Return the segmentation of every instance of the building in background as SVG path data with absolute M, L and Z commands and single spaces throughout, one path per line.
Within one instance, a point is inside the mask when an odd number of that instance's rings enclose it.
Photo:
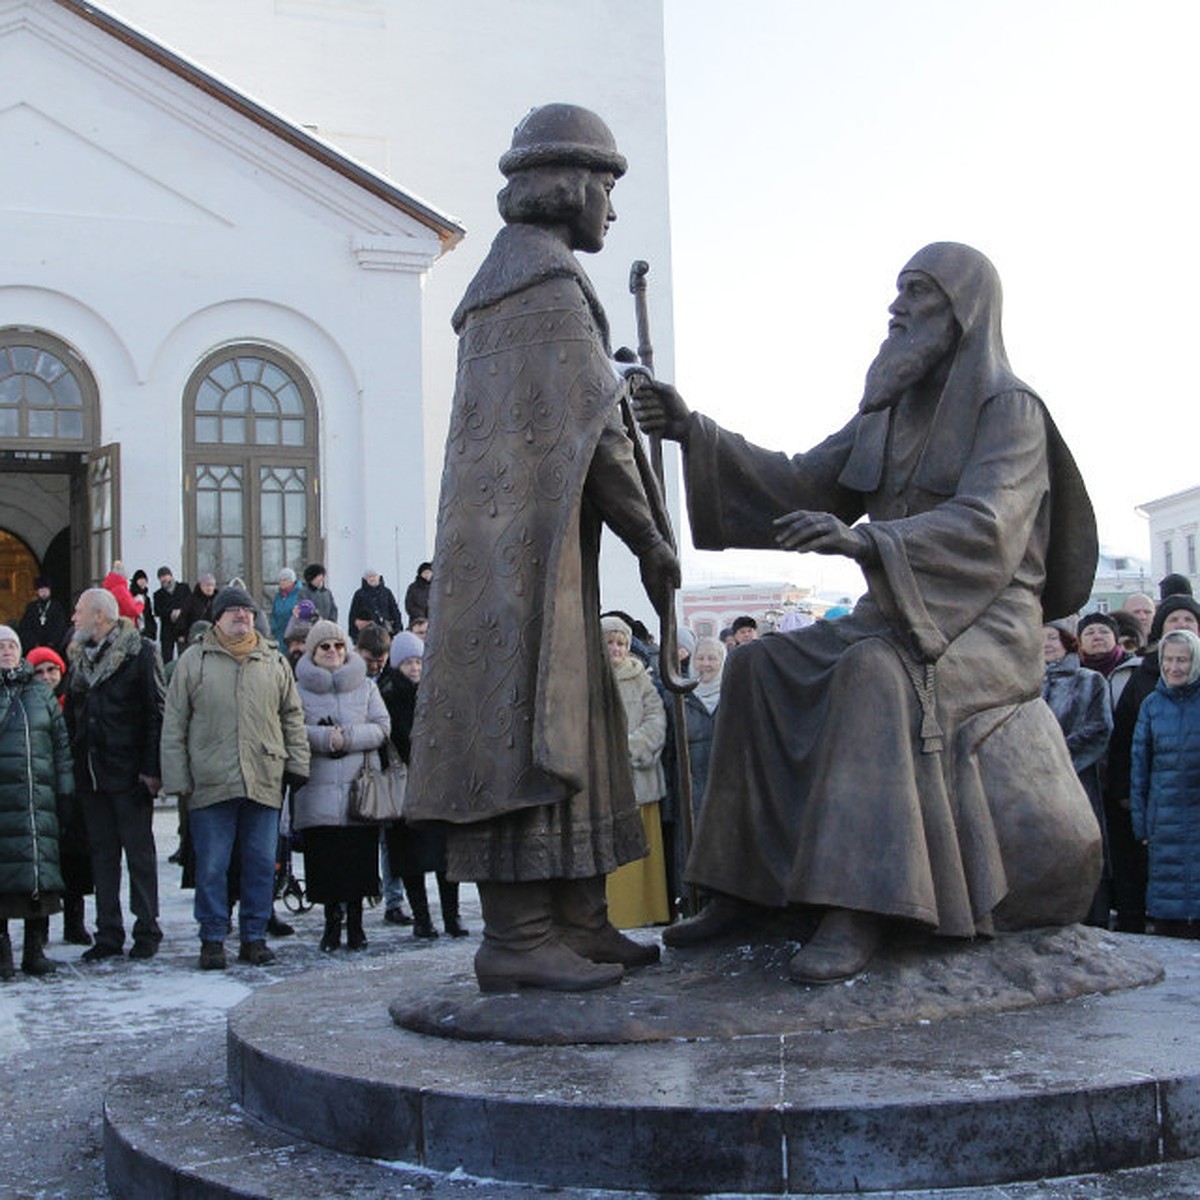
M 1149 590 L 1157 599 L 1157 582 L 1167 575 L 1177 573 L 1186 577 L 1191 583 L 1195 592 L 1200 592 L 1200 570 L 1198 566 L 1197 538 L 1200 533 L 1200 485 L 1169 496 L 1147 502 L 1138 506 L 1138 511 L 1148 517 L 1150 526 L 1151 570 L 1154 588 Z
M 1145 558 L 1112 555 L 1101 548 L 1091 592 L 1087 602 L 1080 610 L 1080 615 L 1095 611 L 1110 612 L 1120 610 L 1131 594 L 1143 593 L 1158 597 L 1151 565 Z
M 103 575 L 115 558 L 151 573 L 164 562 L 191 581 L 200 570 L 242 575 L 259 594 L 272 586 L 279 566 L 324 560 L 333 590 L 348 596 L 369 563 L 401 587 L 429 552 L 457 349 L 449 317 L 499 227 L 497 159 L 528 108 L 554 99 L 586 104 L 606 117 L 632 167 L 614 195 L 619 216 L 604 254 L 585 261 L 613 323 L 614 344 L 636 342 L 627 278 L 632 258 L 649 259 L 658 370 L 673 372 L 662 13 L 657 0 L 613 0 L 600 11 L 581 0 L 436 6 L 414 0 L 170 0 L 0 0 L 0 150 L 4 164 L 0 227 L 6 267 L 0 290 L 0 608 L 9 594 L 19 614 L 32 576 L 49 570 L 63 598 Z M 616 553 L 604 578 L 607 604 L 640 603 L 635 563 Z
M 715 637 L 737 617 L 743 615 L 752 616 L 758 623 L 760 632 L 774 631 L 788 614 L 799 612 L 818 619 L 833 605 L 850 604 L 850 597 L 819 595 L 813 589 L 782 582 L 716 584 L 700 588 L 685 588 L 681 590 L 682 622 L 699 637 Z

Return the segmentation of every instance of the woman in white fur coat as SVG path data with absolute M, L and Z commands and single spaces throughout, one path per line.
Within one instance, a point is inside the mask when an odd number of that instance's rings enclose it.
M 367 758 L 377 761 L 377 750 L 389 738 L 390 717 L 374 682 L 367 677 L 365 661 L 352 649 L 344 631 L 332 621 L 316 621 L 306 639 L 305 653 L 296 666 L 296 675 L 312 757 L 308 783 L 296 793 L 293 827 L 303 835 L 307 898 L 324 905 L 325 927 L 320 946 L 327 953 L 340 947 L 344 917 L 347 949 L 360 950 L 368 944 L 362 925 L 362 898 L 379 894 L 377 825 L 353 822 L 348 814 L 351 784 Z

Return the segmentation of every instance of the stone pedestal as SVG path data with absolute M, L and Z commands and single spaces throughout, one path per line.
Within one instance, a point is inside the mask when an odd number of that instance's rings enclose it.
M 490 1196 L 524 1195 L 527 1188 L 604 1189 L 638 1196 L 667 1193 L 772 1195 L 961 1188 L 1110 1171 L 1200 1155 L 1200 956 L 1191 947 L 1073 929 L 948 948 L 936 962 L 914 947 L 897 949 L 855 982 L 825 989 L 802 989 L 784 979 L 788 946 L 731 946 L 697 955 L 676 952 L 612 990 L 578 995 L 478 996 L 467 952 L 444 979 L 421 979 L 386 963 L 349 971 L 320 972 L 265 989 L 234 1010 L 229 1019 L 227 1082 L 233 1098 L 271 1140 L 373 1162 L 449 1197 L 469 1179 L 487 1179 Z M 163 1081 L 129 1082 L 110 1096 L 106 1152 L 116 1195 L 171 1194 L 128 1190 L 121 1183 L 148 1152 L 133 1131 L 140 1100 L 161 1111 Z

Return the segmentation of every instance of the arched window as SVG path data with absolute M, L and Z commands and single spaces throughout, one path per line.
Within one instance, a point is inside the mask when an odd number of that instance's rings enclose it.
M 0 448 L 29 450 L 31 441 L 50 450 L 91 450 L 98 395 L 94 378 L 82 360 L 65 343 L 48 334 L 30 329 L 0 328 Z
M 317 407 L 314 392 L 297 364 L 267 347 L 245 344 L 225 348 L 207 357 L 189 380 L 185 393 L 186 562 L 190 580 L 210 570 L 221 586 L 234 577 L 242 578 L 255 596 L 274 591 L 279 570 L 286 565 L 298 571 L 321 554 L 319 525 Z

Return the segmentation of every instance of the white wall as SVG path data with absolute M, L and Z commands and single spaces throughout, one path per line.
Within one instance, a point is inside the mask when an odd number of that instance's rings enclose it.
M 395 469 L 408 461 L 404 443 L 421 429 L 421 275 L 441 250 L 432 231 L 46 0 L 27 5 L 1 0 L 0 14 L 33 13 L 31 24 L 0 29 L 0 138 L 5 164 L 0 219 L 6 269 L 0 284 L 0 324 L 36 325 L 62 337 L 80 353 L 96 376 L 101 398 L 101 442 L 122 442 L 122 554 L 127 566 L 178 565 L 182 540 L 181 397 L 190 372 L 212 349 L 235 340 L 259 340 L 289 355 L 309 374 L 320 405 L 323 522 L 331 581 L 347 598 L 367 562 L 391 563 L 394 544 L 390 513 L 412 513 L 415 527 L 400 546 L 406 568 L 425 554 L 426 489 L 418 471 Z M 363 244 L 401 248 L 401 254 L 369 255 Z

